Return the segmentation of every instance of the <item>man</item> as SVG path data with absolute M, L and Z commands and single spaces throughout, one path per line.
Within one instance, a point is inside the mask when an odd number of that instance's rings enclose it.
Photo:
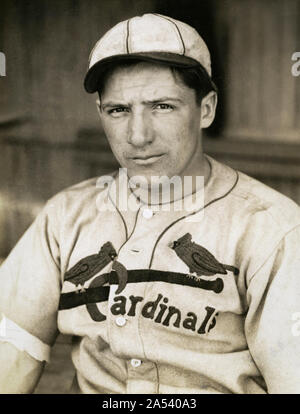
M 3 314 L 0 383 L 2 392 L 25 393 L 34 391 L 58 331 L 74 336 L 72 356 L 76 371 L 73 393 L 299 393 L 300 353 L 299 339 L 293 332 L 294 316 L 299 310 L 300 270 L 300 211 L 297 205 L 279 193 L 203 154 L 200 133 L 213 122 L 216 106 L 216 89 L 211 79 L 210 56 L 204 41 L 190 26 L 165 16 L 149 14 L 117 24 L 97 43 L 91 54 L 85 86 L 88 93 L 99 92 L 98 110 L 110 146 L 123 169 L 99 180 L 92 179 L 67 189 L 51 199 L 1 267 L 0 310 Z

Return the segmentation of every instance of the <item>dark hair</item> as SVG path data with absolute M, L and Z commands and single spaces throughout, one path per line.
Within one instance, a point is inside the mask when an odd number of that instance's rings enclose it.
M 174 76 L 177 77 L 188 87 L 195 90 L 196 96 L 196 101 L 199 106 L 202 100 L 209 92 L 213 91 L 217 92 L 217 87 L 211 79 L 204 68 L 199 64 L 198 66 L 189 68 L 185 67 L 181 67 L 173 66 L 168 63 L 158 62 L 152 62 L 158 64 L 170 67 L 171 70 Z M 99 80 L 97 90 L 100 98 L 105 86 L 105 83 L 110 74 L 117 68 L 122 67 L 128 67 L 136 65 L 139 63 L 143 62 L 143 60 L 134 59 L 130 59 L 121 61 L 110 63 L 104 71 L 101 76 Z
M 217 92 L 217 88 L 216 86 L 209 76 L 206 71 L 203 67 L 199 65 L 199 66 L 191 68 L 171 67 L 171 70 L 175 77 L 178 76 L 181 81 L 188 87 L 195 90 L 196 94 L 196 101 L 199 106 L 202 100 L 209 92 L 213 91 Z

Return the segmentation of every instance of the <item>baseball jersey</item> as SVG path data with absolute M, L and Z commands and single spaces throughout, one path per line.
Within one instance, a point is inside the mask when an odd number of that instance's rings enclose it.
M 91 179 L 67 189 L 50 199 L 43 210 L 15 247 L 0 269 L 0 311 L 23 330 L 46 345 L 53 345 L 58 331 L 73 336 L 72 359 L 77 372 L 72 392 L 81 393 L 175 394 L 186 393 L 300 393 L 300 340 L 293 330 L 294 316 L 300 309 L 300 209 L 294 202 L 261 183 L 208 157 L 212 174 L 199 197 L 192 195 L 168 204 L 145 205 L 134 198 L 118 172 L 109 176 L 109 185 L 102 185 L 105 180 Z

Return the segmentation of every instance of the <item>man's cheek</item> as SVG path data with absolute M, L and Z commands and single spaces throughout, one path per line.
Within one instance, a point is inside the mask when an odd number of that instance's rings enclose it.
M 125 164 L 123 163 L 127 161 L 126 160 L 124 156 L 124 152 L 121 145 L 111 145 L 111 149 L 116 159 L 122 164 Z
M 121 131 L 117 132 L 113 129 L 109 129 L 111 128 L 107 129 L 104 129 L 105 135 L 107 139 L 110 146 L 114 152 L 119 152 L 124 145 L 127 141 L 127 137 L 125 133 Z
M 165 147 L 172 148 L 174 144 L 178 139 L 179 136 L 180 138 L 182 126 L 180 124 L 176 123 L 171 120 L 166 120 L 165 124 L 161 124 L 153 130 L 153 137 L 154 135 L 156 141 L 159 142 L 163 143 Z

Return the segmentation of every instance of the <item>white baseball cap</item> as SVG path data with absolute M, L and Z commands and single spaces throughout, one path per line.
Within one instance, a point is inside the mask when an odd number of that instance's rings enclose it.
M 134 17 L 119 23 L 108 31 L 95 45 L 90 55 L 89 62 L 89 67 L 84 81 L 84 85 L 87 92 L 92 93 L 97 91 L 98 82 L 101 75 L 111 63 L 127 59 L 136 59 L 153 62 L 157 61 L 179 67 L 200 67 L 205 75 L 211 79 L 211 61 L 209 51 L 204 41 L 195 29 L 187 24 L 169 17 L 158 14 L 145 14 L 143 15 Z

